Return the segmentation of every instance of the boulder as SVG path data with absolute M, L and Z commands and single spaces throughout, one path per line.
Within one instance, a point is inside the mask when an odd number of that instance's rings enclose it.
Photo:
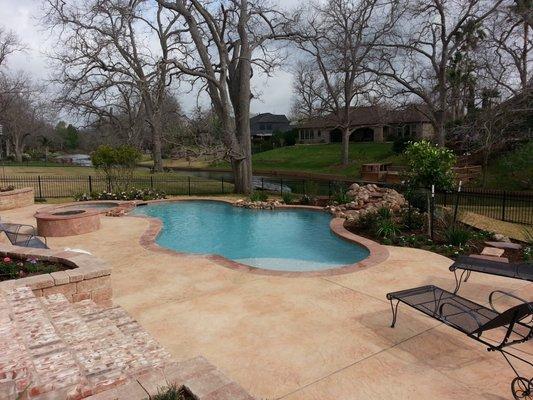
M 511 242 L 510 238 L 501 234 L 497 233 L 494 233 L 493 237 L 495 241 L 504 242 Z
M 385 207 L 397 212 L 403 207 L 408 204 L 403 195 L 392 189 L 382 188 L 374 184 L 362 185 L 355 183 L 350 186 L 346 194 L 350 197 L 351 201 L 346 204 L 335 204 L 324 208 L 333 215 L 342 217 L 353 221 L 357 220 L 360 216 L 370 212 L 375 212 L 380 208 Z

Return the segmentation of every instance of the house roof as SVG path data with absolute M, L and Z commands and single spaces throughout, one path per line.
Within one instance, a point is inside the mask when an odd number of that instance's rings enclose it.
M 285 115 L 279 114 L 266 113 L 262 113 L 250 118 L 250 122 L 255 123 L 289 123 L 288 119 Z
M 415 105 L 398 110 L 392 109 L 381 106 L 351 107 L 349 117 L 351 126 L 363 126 L 380 125 L 422 122 L 430 122 L 429 118 L 420 111 Z M 323 117 L 318 117 L 306 120 L 299 124 L 299 128 L 335 128 L 341 124 L 342 120 L 332 113 Z

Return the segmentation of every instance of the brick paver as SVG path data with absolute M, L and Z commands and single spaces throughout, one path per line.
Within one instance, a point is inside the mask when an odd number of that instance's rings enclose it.
M 0 318 L 0 383 L 15 382 L 16 394 L 24 393 L 29 399 L 75 399 L 89 396 L 135 380 L 137 376 L 154 368 L 167 366 L 172 364 L 170 355 L 132 318 L 120 307 L 102 309 L 89 299 L 75 304 L 70 303 L 63 294 L 55 294 L 48 297 L 36 298 L 30 288 L 19 287 L 4 295 L 0 294 L 0 309 L 7 310 Z
M 204 358 L 198 357 L 179 363 L 172 361 L 170 354 L 165 350 L 121 307 L 102 308 L 89 299 L 71 304 L 63 294 L 54 294 L 47 297 L 37 298 L 30 287 L 18 287 L 7 293 L 0 292 L 0 310 L 4 311 L 0 316 L 0 400 L 75 400 L 85 398 L 97 400 L 143 400 L 168 385 L 185 386 L 201 400 L 223 400 L 252 399 L 241 387 L 224 376 Z

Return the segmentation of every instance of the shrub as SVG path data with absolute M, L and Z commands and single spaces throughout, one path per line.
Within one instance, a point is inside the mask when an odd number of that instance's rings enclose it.
M 403 154 L 410 142 L 410 139 L 405 137 L 399 136 L 398 136 L 393 140 L 392 151 L 396 154 Z
M 273 142 L 279 146 L 283 147 L 284 146 L 293 146 L 295 145 L 297 140 L 298 134 L 296 129 L 291 130 L 286 132 L 274 131 L 272 138 Z
M 531 246 L 525 246 L 523 250 L 523 256 L 525 261 L 529 263 L 532 263 L 533 261 L 533 247 Z
M 263 202 L 268 200 L 268 196 L 266 192 L 260 191 L 255 191 L 251 193 L 249 197 L 250 201 L 255 202 Z
M 454 180 L 453 168 L 456 162 L 456 158 L 452 151 L 443 147 L 437 146 L 428 141 L 425 140 L 409 144 L 405 152 L 408 165 L 408 183 L 410 187 L 429 187 L 434 184 L 436 189 L 441 189 L 445 190 L 453 188 Z
M 313 204 L 314 200 L 315 199 L 311 196 L 306 194 L 302 196 L 301 196 L 300 200 L 300 204 L 304 205 L 308 205 Z
M 350 203 L 352 200 L 353 199 L 349 196 L 347 194 L 344 190 L 341 189 L 332 194 L 332 199 L 333 201 L 339 204 L 343 204 Z
M 151 189 L 139 189 L 131 188 L 131 189 L 119 192 L 107 192 L 107 191 L 91 193 L 81 193 L 74 196 L 75 201 L 104 200 L 121 200 L 126 201 L 137 200 L 141 200 L 145 201 L 150 200 L 162 199 L 166 198 L 166 194 L 164 192 Z
M 377 214 L 379 219 L 391 219 L 392 217 L 392 212 L 389 208 L 385 207 L 382 207 L 377 210 Z
M 399 215 L 400 217 L 401 224 L 408 229 L 413 230 L 418 230 L 423 228 L 425 224 L 426 220 L 426 216 L 424 214 L 420 213 L 418 209 L 412 207 L 410 208 L 406 208 L 401 211 Z
M 458 226 L 450 226 L 444 230 L 444 238 L 446 242 L 450 245 L 455 246 L 461 246 L 466 244 L 472 238 L 472 233 L 469 229 Z
M 150 397 L 150 400 L 192 400 L 195 398 L 184 388 L 178 388 L 175 386 L 171 386 L 163 389 L 159 389 L 156 395 Z
M 358 218 L 357 222 L 357 226 L 362 229 L 366 230 L 370 230 L 373 229 L 375 224 L 378 219 L 378 215 L 377 212 L 368 212 L 364 214 L 363 214 Z
M 393 219 L 385 219 L 379 218 L 374 222 L 374 227 L 375 233 L 378 237 L 386 239 L 392 239 L 401 233 L 401 230 Z
M 500 164 L 499 167 L 513 177 L 515 182 L 519 184 L 522 189 L 529 190 L 533 187 L 533 166 L 531 161 L 533 158 L 533 141 L 529 141 L 521 146 L 515 151 L 507 155 Z
M 291 204 L 294 200 L 294 196 L 292 192 L 284 192 L 282 196 L 283 202 L 286 204 Z
M 102 171 L 110 183 L 112 190 L 124 190 L 128 188 L 133 176 L 134 171 L 137 164 L 141 159 L 142 155 L 140 151 L 134 147 L 127 145 L 123 145 L 116 147 L 105 145 L 100 145 L 91 155 L 91 159 L 93 166 L 97 169 Z

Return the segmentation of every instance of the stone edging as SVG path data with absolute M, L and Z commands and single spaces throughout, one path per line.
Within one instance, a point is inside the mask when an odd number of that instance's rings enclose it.
M 32 289 L 35 295 L 39 297 L 59 293 L 63 294 L 69 301 L 74 302 L 89 299 L 100 305 L 110 305 L 112 301 L 112 291 L 110 278 L 111 270 L 103 261 L 91 255 L 77 252 L 30 248 L 0 244 L 0 253 L 1 257 L 25 258 L 33 256 L 39 259 L 54 262 L 59 262 L 75 268 L 71 269 L 0 282 L 0 291 L 8 291 L 21 286 L 26 286 Z
M 293 271 L 281 271 L 264 269 L 251 266 L 234 261 L 222 256 L 213 254 L 203 256 L 221 266 L 239 271 L 270 276 L 299 277 L 313 277 L 330 276 L 350 273 L 379 264 L 385 261 L 389 258 L 389 252 L 386 247 L 376 242 L 354 234 L 344 228 L 344 219 L 340 218 L 333 218 L 330 223 L 330 228 L 333 233 L 344 240 L 357 244 L 366 248 L 370 252 L 368 257 L 354 264 L 332 268 L 326 270 L 301 272 Z M 149 221 L 149 226 L 139 240 L 140 245 L 152 251 L 180 257 L 195 256 L 195 254 L 180 252 L 159 246 L 156 242 L 157 237 L 162 228 L 162 223 L 159 219 L 145 216 L 129 216 L 136 218 L 141 218 Z M 226 199 L 186 198 L 188 199 L 170 199 L 147 201 L 148 204 L 155 203 L 198 200 L 207 201 L 218 201 L 233 204 L 233 202 Z M 278 208 L 285 209 L 303 209 L 324 212 L 322 207 L 312 206 L 284 205 Z
M 14 209 L 27 206 L 34 204 L 34 189 L 30 187 L 25 187 L 27 188 L 16 189 L 4 192 L 0 192 L 0 210 L 7 210 Z

